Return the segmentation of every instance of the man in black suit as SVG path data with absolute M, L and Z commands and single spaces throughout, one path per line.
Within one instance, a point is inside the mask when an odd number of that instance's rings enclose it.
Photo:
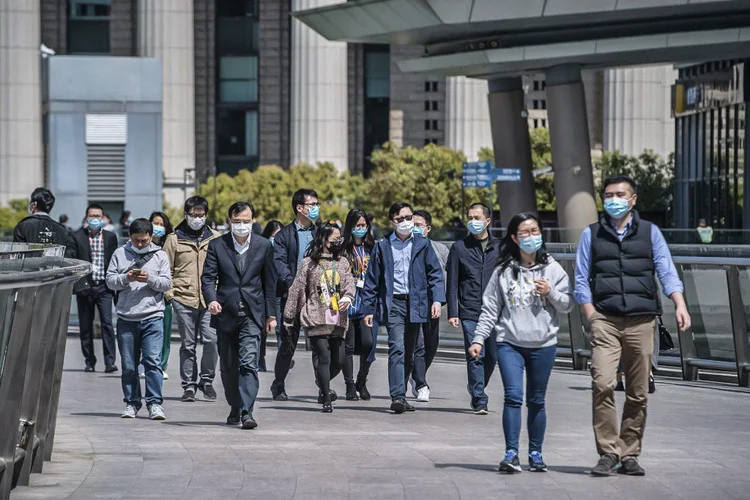
M 320 203 L 316 192 L 311 189 L 299 189 L 293 195 L 292 204 L 296 217 L 294 221 L 279 231 L 274 238 L 274 266 L 278 280 L 278 288 L 282 296 L 280 310 L 283 311 L 286 303 L 287 292 L 293 283 L 297 269 L 315 235 L 315 222 L 319 216 Z M 293 362 L 293 357 L 300 334 L 299 320 L 290 329 L 283 325 L 280 329 L 280 336 L 281 344 L 278 348 L 275 366 L 275 377 L 271 387 L 272 394 L 274 401 L 287 401 L 288 397 L 285 390 L 285 380 Z M 313 363 L 317 362 L 314 356 Z
M 261 236 L 251 234 L 254 210 L 251 204 L 244 202 L 236 202 L 228 210 L 228 220 L 231 225 L 231 233 L 210 241 L 201 279 L 202 292 L 212 318 L 211 324 L 217 331 L 222 383 L 227 401 L 232 408 L 227 420 L 228 425 L 242 425 L 242 429 L 252 429 L 258 426 L 253 417 L 253 410 L 259 387 L 258 364 L 262 329 L 269 333 L 276 328 L 276 301 L 275 297 L 276 279 L 273 267 L 273 247 L 269 241 Z
M 70 253 L 70 238 L 67 228 L 50 217 L 50 213 L 55 203 L 55 197 L 49 189 L 41 187 L 35 189 L 31 194 L 28 207 L 30 215 L 19 222 L 13 230 L 13 242 L 52 244 L 66 246 L 66 253 Z
M 105 367 L 105 373 L 112 373 L 118 370 L 115 364 L 116 354 L 116 343 L 112 321 L 112 302 L 115 294 L 106 287 L 106 272 L 113 254 L 119 244 L 115 233 L 102 229 L 105 224 L 103 210 L 99 204 L 90 204 L 87 209 L 86 225 L 73 233 L 71 238 L 70 257 L 92 263 L 92 273 L 78 281 L 74 287 L 78 310 L 81 346 L 86 365 L 85 372 L 95 372 L 96 357 L 94 351 L 93 334 L 95 307 L 100 315 Z

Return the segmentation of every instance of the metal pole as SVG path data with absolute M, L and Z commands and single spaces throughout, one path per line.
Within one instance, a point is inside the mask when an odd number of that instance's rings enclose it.
M 461 190 L 461 198 L 462 208 L 461 219 L 464 224 L 466 223 L 466 218 L 465 220 L 466 215 L 465 204 L 465 190 L 464 185 L 462 179 Z

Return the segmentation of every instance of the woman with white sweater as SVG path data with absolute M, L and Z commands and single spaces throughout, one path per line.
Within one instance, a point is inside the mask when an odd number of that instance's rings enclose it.
M 518 454 L 522 417 L 524 370 L 526 375 L 529 446 L 529 465 L 531 471 L 543 472 L 547 470 L 541 453 L 546 426 L 545 395 L 556 355 L 557 335 L 559 329 L 559 315 L 570 312 L 574 306 L 568 275 L 557 261 L 547 254 L 542 236 L 542 227 L 538 218 L 531 213 L 522 213 L 513 217 L 508 224 L 507 234 L 502 242 L 498 264 L 484 292 L 481 314 L 469 354 L 478 359 L 485 339 L 496 334 L 498 362 L 504 387 L 503 427 L 506 444 L 506 454 L 499 467 L 500 472 L 514 473 L 522 471 Z

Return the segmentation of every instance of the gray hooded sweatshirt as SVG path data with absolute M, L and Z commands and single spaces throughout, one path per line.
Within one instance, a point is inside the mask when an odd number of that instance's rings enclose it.
M 107 270 L 106 281 L 108 288 L 119 293 L 116 308 L 118 318 L 128 321 L 138 322 L 156 317 L 163 317 L 165 306 L 164 295 L 171 287 L 171 269 L 167 254 L 161 250 L 159 246 L 152 243 L 149 248 L 149 252 L 156 252 L 154 256 L 140 268 L 147 273 L 147 282 L 130 281 L 128 277 L 128 270 L 132 269 L 135 262 L 144 256 L 134 252 L 129 240 L 124 246 L 116 249 Z
M 513 266 L 509 266 L 501 275 L 499 266 L 493 273 L 483 295 L 482 308 L 473 342 L 481 344 L 494 332 L 498 343 L 505 342 L 522 348 L 540 348 L 556 345 L 559 328 L 559 313 L 569 313 L 575 306 L 570 288 L 569 277 L 560 264 L 548 256 L 548 263 L 530 268 L 519 267 L 517 279 L 513 277 Z M 551 290 L 549 296 L 543 297 L 536 292 L 535 280 L 544 279 L 549 283 Z

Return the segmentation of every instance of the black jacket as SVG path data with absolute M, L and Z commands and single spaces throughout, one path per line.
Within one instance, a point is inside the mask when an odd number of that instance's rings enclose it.
M 274 251 L 273 253 L 274 267 L 278 280 L 278 293 L 281 297 L 286 294 L 293 282 L 297 272 L 299 247 L 298 231 L 294 221 L 279 231 L 274 238 Z M 313 224 L 313 239 L 317 229 Z
M 90 262 L 92 261 L 91 248 L 89 240 L 89 230 L 86 228 L 80 228 L 72 233 L 68 257 Z M 104 249 L 104 265 L 105 275 L 114 252 L 118 246 L 118 239 L 115 233 L 106 230 L 102 230 Z M 73 292 L 77 294 L 88 291 L 91 285 L 92 274 L 82 278 L 75 284 Z
M 210 241 L 201 278 L 201 286 L 206 306 L 216 300 L 222 307 L 222 313 L 211 318 L 211 326 L 228 330 L 236 327 L 240 301 L 244 301 L 249 309 L 253 319 L 260 329 L 264 330 L 267 317 L 276 316 L 276 279 L 273 267 L 273 247 L 269 240 L 255 234 L 251 236 L 246 256 L 248 260 L 241 275 L 236 260 L 237 253 L 235 249 L 232 234 L 229 233 Z
M 65 226 L 56 221 L 47 215 L 37 214 L 26 217 L 20 221 L 14 229 L 13 236 L 13 241 L 18 242 L 61 245 L 66 246 L 66 256 L 70 251 L 70 233 Z
M 461 240 L 455 242 L 450 251 L 447 266 L 447 287 L 448 317 L 453 318 L 457 317 L 463 320 L 478 321 L 481 311 L 483 293 L 498 261 L 500 245 L 500 240 L 490 236 L 487 244 L 486 251 L 483 252 L 481 244 L 472 234 Z
M 590 284 L 596 310 L 607 315 L 623 317 L 624 316 L 657 315 L 661 314 L 661 303 L 655 275 L 655 268 L 651 235 L 651 224 L 640 219 L 637 211 L 633 211 L 630 228 L 621 242 L 606 215 L 602 217 L 601 221 L 590 226 L 592 239 L 590 275 Z

